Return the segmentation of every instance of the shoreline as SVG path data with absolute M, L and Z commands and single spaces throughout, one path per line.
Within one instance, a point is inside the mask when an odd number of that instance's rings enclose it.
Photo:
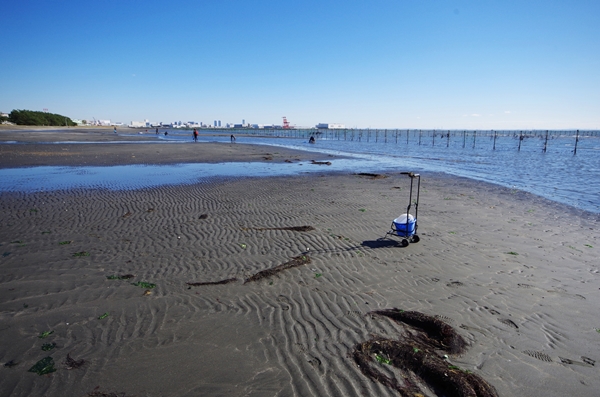
M 284 148 L 236 143 L 198 142 L 181 142 L 161 142 L 155 134 L 137 135 L 127 135 L 115 134 L 110 130 L 101 130 L 91 129 L 87 131 L 49 131 L 38 132 L 30 131 L 24 136 L 22 132 L 0 130 L 0 168 L 12 168 L 38 166 L 95 166 L 149 164 L 211 163 L 228 162 L 252 162 L 257 161 L 274 163 L 316 160 L 341 157 Z M 148 141 L 156 141 L 151 143 L 144 143 Z
M 30 193 L 0 193 L 0 336 L 4 342 L 0 362 L 17 364 L 1 369 L 0 394 L 82 396 L 96 391 L 130 396 L 271 395 L 395 396 L 397 392 L 367 377 L 349 356 L 355 346 L 374 337 L 397 340 L 416 329 L 372 313 L 376 310 L 399 309 L 423 313 L 451 326 L 469 344 L 463 354 L 448 354 L 448 365 L 472 372 L 494 387 L 500 396 L 519 395 L 535 396 L 593 395 L 600 388 L 598 342 L 600 325 L 595 314 L 600 282 L 598 217 L 524 192 L 443 174 L 422 173 L 418 230 L 421 241 L 401 249 L 395 240 L 381 240 L 394 218 L 407 209 L 409 178 L 394 171 L 379 178 L 346 173 L 234 179 L 127 191 L 84 189 Z M 26 371 L 43 357 L 53 357 L 56 372 L 42 376 Z M 300 256 L 310 259 L 258 281 L 245 282 L 257 274 L 289 263 Z M 237 155 L 261 159 L 245 145 L 236 144 Z M 67 356 L 86 363 L 77 369 L 67 369 Z M 42 351 L 42 345 L 56 343 L 51 351 Z M 371 368 L 388 368 L 374 359 Z M 144 289 L 130 283 L 149 282 Z M 200 285 L 235 279 L 227 284 Z

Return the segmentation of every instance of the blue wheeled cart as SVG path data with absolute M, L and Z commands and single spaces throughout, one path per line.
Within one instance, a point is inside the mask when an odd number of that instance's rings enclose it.
M 420 186 L 420 175 L 412 172 L 401 172 L 410 178 L 410 186 L 409 201 L 406 212 L 392 221 L 391 227 L 384 238 L 389 236 L 393 236 L 402 238 L 400 246 L 405 247 L 412 243 L 416 243 L 420 241 L 420 237 L 416 234 L 418 229 L 417 221 Z M 416 178 L 416 199 L 414 202 L 414 217 L 411 213 L 411 208 L 413 205 L 413 186 Z

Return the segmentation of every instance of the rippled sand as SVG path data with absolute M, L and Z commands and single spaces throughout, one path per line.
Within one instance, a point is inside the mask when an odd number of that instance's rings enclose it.
M 418 311 L 451 325 L 468 343 L 464 354 L 448 354 L 449 371 L 471 371 L 489 383 L 502 396 L 592 396 L 600 389 L 597 304 L 600 270 L 597 259 L 600 240 L 597 215 L 576 211 L 524 193 L 472 181 L 433 174 L 423 175 L 418 219 L 420 242 L 402 248 L 393 240 L 380 240 L 408 203 L 408 178 L 398 172 L 381 179 L 349 174 L 244 179 L 118 192 L 86 189 L 38 193 L 0 193 L 0 362 L 16 364 L 0 368 L 0 396 L 78 396 L 123 393 L 128 396 L 395 396 L 397 392 L 366 377 L 350 356 L 356 345 L 376 337 L 398 341 L 417 332 L 415 328 L 369 312 L 393 308 Z M 48 355 L 54 359 L 56 371 L 42 377 L 26 370 Z M 295 260 L 296 265 L 255 281 L 246 282 L 253 275 Z M 398 375 L 391 365 L 375 360 L 372 365 L 390 376 Z M 64 363 L 68 356 L 86 363 L 78 369 Z M 234 279 L 226 284 L 190 286 Z M 52 350 L 42 351 L 43 344 L 57 344 Z M 423 382 L 424 395 L 434 395 Z

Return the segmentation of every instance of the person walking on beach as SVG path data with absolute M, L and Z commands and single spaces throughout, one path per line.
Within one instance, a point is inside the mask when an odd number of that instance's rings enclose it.
M 116 125 L 114 128 L 114 132 L 116 135 L 117 132 Z
M 230 137 L 230 139 L 231 143 L 235 143 L 236 141 L 236 139 L 234 135 L 232 134 Z
M 194 129 L 193 132 L 193 136 L 194 142 L 197 142 L 198 138 L 198 133 L 197 129 Z

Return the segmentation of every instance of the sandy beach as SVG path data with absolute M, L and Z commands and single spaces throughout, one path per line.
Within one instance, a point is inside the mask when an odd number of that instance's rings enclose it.
M 30 193 L 0 192 L 0 383 L 0 396 L 343 396 L 453 395 L 448 385 L 456 385 L 454 395 L 543 396 L 597 396 L 600 389 L 600 319 L 597 304 L 600 294 L 600 216 L 549 201 L 528 193 L 443 174 L 422 173 L 418 223 L 419 242 L 401 248 L 398 238 L 383 239 L 393 219 L 406 210 L 410 181 L 403 169 L 378 175 L 326 174 L 286 177 L 227 179 L 207 183 L 125 191 L 84 189 Z M 208 143 L 163 144 L 151 143 L 105 143 L 117 139 L 141 139 L 149 136 L 115 138 L 111 130 L 21 132 L 0 129 L 0 166 L 158 164 L 185 162 L 324 160 L 313 153 L 251 145 Z M 405 315 L 420 312 L 428 325 L 465 341 L 464 349 L 453 351 Z M 420 367 L 445 370 L 417 375 L 409 359 Z M 463 393 L 468 382 L 479 382 L 474 395 Z M 357 357 L 369 358 L 368 369 L 357 364 Z M 13 141 L 29 142 L 23 145 L 1 144 Z M 40 373 L 29 372 L 40 361 Z M 396 319 L 384 314 L 395 308 Z M 69 142 L 106 142 L 95 145 Z

